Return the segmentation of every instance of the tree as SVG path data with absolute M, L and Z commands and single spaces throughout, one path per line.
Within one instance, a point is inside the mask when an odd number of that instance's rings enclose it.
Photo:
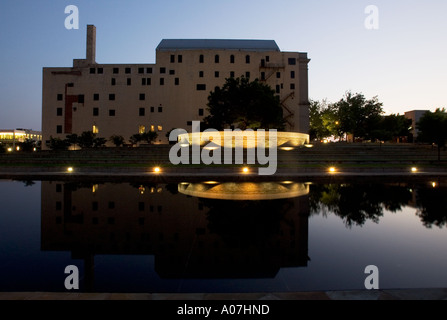
M 256 80 L 252 82 L 247 78 L 228 78 L 222 87 L 216 87 L 214 91 L 209 94 L 207 107 L 208 106 L 209 115 L 204 120 L 206 127 L 221 130 L 231 127 L 242 129 L 273 129 L 284 130 L 284 125 L 283 112 L 279 98 L 271 87 Z
M 311 140 L 317 139 L 318 140 L 331 136 L 339 136 L 338 127 L 338 123 L 337 111 L 334 104 L 328 104 L 326 100 L 321 101 L 323 102 L 315 101 L 311 101 L 310 104 L 310 132 L 309 132 Z
M 347 92 L 343 98 L 338 102 L 336 104 L 338 119 L 341 133 L 348 133 L 352 134 L 354 139 L 359 138 L 371 139 L 371 134 L 376 127 L 381 118 L 381 114 L 383 114 L 382 103 L 379 102 L 377 97 L 374 97 L 368 101 L 361 93 L 352 94 L 351 92 Z
M 6 149 L 2 143 L 0 143 L 0 154 L 2 154 L 6 152 Z
M 125 141 L 124 137 L 119 135 L 114 135 L 110 137 L 110 141 L 117 147 L 119 147 L 123 145 L 124 145 L 124 141 Z
M 25 152 L 29 152 L 33 151 L 36 146 L 36 141 L 32 139 L 27 138 L 25 141 L 20 144 L 21 150 Z
M 382 141 L 389 141 L 403 137 L 408 137 L 410 134 L 410 128 L 412 123 L 412 119 L 408 119 L 403 115 L 399 115 L 391 114 L 393 115 L 384 116 L 380 119 L 376 126 L 371 132 L 371 138 L 376 139 Z
M 65 139 L 63 140 L 59 138 L 53 138 L 51 135 L 50 137 L 50 141 L 49 148 L 52 150 L 67 150 L 69 146 L 69 144 Z
M 438 109 L 434 112 L 428 111 L 423 115 L 417 124 L 417 128 L 419 132 L 417 140 L 421 142 L 433 143 L 437 145 L 438 149 L 438 160 L 441 161 L 441 148 L 444 148 L 446 146 L 447 132 L 447 114 L 445 109 Z
M 78 145 L 79 141 L 79 136 L 76 134 L 69 134 L 71 135 L 67 135 L 66 138 L 67 143 L 69 143 L 69 146 L 74 146 Z
M 157 139 L 158 135 L 155 131 L 148 131 L 150 132 L 146 132 L 142 134 L 141 133 L 141 137 L 142 141 L 147 142 L 145 143 L 151 144 Z
M 82 133 L 79 137 L 78 141 L 78 145 L 82 148 L 92 148 L 94 145 L 95 134 L 91 131 L 84 131 L 86 132 L 82 132 Z
M 140 135 L 139 133 L 137 134 L 135 134 L 130 137 L 129 140 L 131 143 L 131 144 L 135 145 L 142 141 L 143 138 L 141 133 Z
M 107 141 L 108 140 L 102 137 L 95 137 L 93 140 L 93 147 L 96 148 L 104 147 Z

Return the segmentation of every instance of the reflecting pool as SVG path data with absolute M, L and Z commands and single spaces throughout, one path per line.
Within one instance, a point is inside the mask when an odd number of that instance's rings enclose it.
M 48 180 L 24 181 L 0 180 L 0 291 L 67 291 L 64 285 L 66 279 L 65 268 L 70 265 L 78 266 L 81 292 L 144 292 L 148 293 L 219 292 L 279 292 L 365 289 L 365 267 L 372 265 L 379 267 L 380 289 L 407 288 L 447 288 L 447 257 L 445 250 L 447 243 L 447 185 L 441 181 L 420 181 L 416 183 L 393 181 L 385 183 L 358 181 L 302 181 L 187 181 L 112 181 L 77 180 L 73 178 L 65 181 Z

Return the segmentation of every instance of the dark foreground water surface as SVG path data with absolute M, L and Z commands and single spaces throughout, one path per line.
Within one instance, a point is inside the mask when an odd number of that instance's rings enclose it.
M 86 292 L 204 293 L 209 292 L 276 292 L 365 289 L 365 268 L 370 265 L 378 266 L 380 289 L 409 288 L 434 288 L 447 287 L 447 187 L 438 181 L 378 183 L 306 183 L 290 181 L 260 182 L 227 182 L 205 181 L 167 183 L 51 181 L 22 181 L 0 180 L 0 291 L 67 291 L 64 280 L 72 275 L 64 272 L 70 264 L 79 269 L 79 291 Z

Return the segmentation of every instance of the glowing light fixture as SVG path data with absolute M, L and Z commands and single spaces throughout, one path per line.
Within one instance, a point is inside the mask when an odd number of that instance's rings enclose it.
M 203 183 L 209 185 L 215 185 L 220 183 L 216 181 L 207 181 Z
M 220 146 L 213 142 L 211 142 L 205 146 L 204 149 L 209 150 L 216 150 L 220 148 Z
M 67 170 L 67 172 L 72 173 L 74 171 L 73 167 L 68 167 Z
M 7 149 L 9 151 L 7 152 L 12 152 L 13 149 L 11 147 Z
M 156 167 L 153 169 L 154 173 L 160 173 L 161 172 L 161 168 L 160 167 Z
M 280 149 L 286 151 L 290 151 L 294 150 L 295 146 L 296 145 L 293 145 L 289 140 L 288 142 L 280 146 Z
M 414 167 L 410 169 L 412 170 L 411 171 L 414 173 L 418 172 L 418 168 Z
M 312 148 L 315 146 L 312 144 L 305 144 L 305 147 L 308 148 Z
M 330 167 L 328 171 L 330 172 L 328 173 L 336 173 L 337 171 L 338 170 L 334 167 Z
M 250 170 L 249 169 L 248 167 L 244 167 L 242 170 L 242 173 L 247 174 L 248 174 Z
M 432 182 L 432 187 L 435 188 L 438 186 L 436 182 Z
M 185 147 L 189 147 L 190 145 L 190 144 L 187 138 L 185 136 L 182 140 L 181 138 L 180 145 L 180 146 L 184 148 Z

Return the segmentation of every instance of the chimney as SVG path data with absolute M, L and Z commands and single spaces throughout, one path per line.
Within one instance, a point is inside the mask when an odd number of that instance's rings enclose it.
M 88 64 L 96 64 L 96 27 L 93 25 L 87 25 L 87 40 L 86 55 L 86 59 Z

